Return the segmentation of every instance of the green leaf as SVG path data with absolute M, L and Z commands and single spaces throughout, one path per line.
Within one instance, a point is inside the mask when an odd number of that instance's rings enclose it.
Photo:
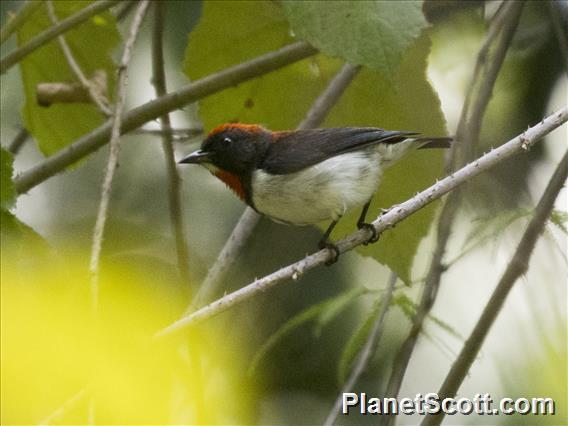
M 364 345 L 380 310 L 382 297 L 379 297 L 376 301 L 372 310 L 368 314 L 366 319 L 357 330 L 350 338 L 346 344 L 341 354 L 338 366 L 338 383 L 343 384 L 352 368 L 352 364 Z
M 0 202 L 2 210 L 11 208 L 13 205 L 16 198 L 16 192 L 14 188 L 12 179 L 13 171 L 13 158 L 12 154 L 3 148 L 1 148 L 0 155 Z
M 279 328 L 276 332 L 272 334 L 256 353 L 250 365 L 249 370 L 250 375 L 254 374 L 262 360 L 273 347 L 286 336 L 302 325 L 313 320 L 317 320 L 315 331 L 316 336 L 320 334 L 322 328 L 326 325 L 342 311 L 355 299 L 367 290 L 363 288 L 357 288 L 312 306 L 302 311 L 290 319 Z
M 274 130 L 294 128 L 300 123 L 314 100 L 325 88 L 329 79 L 339 67 L 340 62 L 318 55 L 280 69 L 208 97 L 200 102 L 200 115 L 206 128 L 210 129 L 222 123 L 229 122 L 258 123 L 266 126 Z M 293 42 L 286 20 L 277 4 L 271 1 L 213 1 L 203 3 L 202 18 L 190 35 L 184 62 L 184 71 L 193 80 L 200 78 L 285 46 Z
M 26 99 L 22 114 L 26 129 L 33 135 L 42 153 L 49 155 L 68 145 L 73 141 L 97 127 L 103 122 L 104 118 L 95 105 L 78 103 L 68 104 L 55 104 L 46 108 L 38 105 L 36 101 L 36 87 L 37 83 L 56 82 L 77 82 L 59 46 L 56 39 L 26 57 L 20 64 L 20 68 Z M 115 78 L 115 67 L 111 56 L 120 39 L 115 19 L 109 12 L 97 15 L 65 34 L 65 39 L 69 45 L 77 62 L 87 78 L 91 78 L 95 70 L 105 70 L 107 75 L 109 94 L 113 90 Z M 18 45 L 22 45 L 39 33 L 52 26 L 45 5 L 36 10 L 33 14 L 18 31 Z M 90 2 L 76 0 L 74 1 L 54 1 L 53 4 L 59 21 L 89 5 Z
M 388 81 L 379 72 L 363 69 L 347 90 L 326 121 L 326 126 L 368 126 L 415 131 L 432 136 L 442 136 L 446 134 L 445 123 L 439 99 L 426 78 L 427 59 L 430 47 L 429 39 L 425 33 L 403 58 L 394 83 Z M 368 223 L 379 215 L 381 208 L 388 208 L 410 198 L 420 191 L 435 183 L 442 176 L 443 166 L 443 151 L 436 149 L 417 151 L 409 154 L 391 168 L 386 171 L 375 195 L 367 216 Z M 360 254 L 371 256 L 394 271 L 405 283 L 410 283 L 410 269 L 419 244 L 433 222 L 436 204 L 432 204 L 412 215 L 397 225 L 395 229 L 389 230 L 382 234 L 378 243 L 357 249 Z M 360 211 L 354 211 L 344 216 L 339 222 L 333 234 L 336 239 L 354 231 Z
M 295 34 L 330 56 L 335 56 L 353 64 L 362 65 L 379 70 L 389 79 L 396 78 L 398 68 L 404 54 L 415 42 L 427 24 L 422 12 L 422 1 L 332 1 L 328 2 L 314 1 L 294 1 L 283 1 L 285 13 Z

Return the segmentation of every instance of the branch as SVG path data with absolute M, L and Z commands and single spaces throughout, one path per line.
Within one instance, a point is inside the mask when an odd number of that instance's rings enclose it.
M 459 388 L 477 356 L 489 331 L 502 308 L 509 293 L 516 281 L 527 271 L 529 262 L 539 236 L 543 231 L 553 209 L 555 200 L 566 182 L 568 175 L 568 150 L 553 174 L 535 210 L 535 214 L 528 225 L 514 254 L 484 310 L 438 392 L 440 400 L 455 396 Z M 437 415 L 428 414 L 420 425 L 424 426 L 440 425 L 444 417 L 444 412 Z
M 408 200 L 398 205 L 376 219 L 373 223 L 375 230 L 379 234 L 393 227 L 402 220 L 466 182 L 520 152 L 530 149 L 536 142 L 568 120 L 568 108 L 564 107 L 503 145 L 493 150 Z M 323 264 L 333 256 L 328 249 L 323 249 L 295 263 L 285 267 L 217 300 L 195 312 L 180 319 L 157 333 L 155 337 L 162 337 L 191 325 L 196 324 L 221 313 L 265 291 L 279 283 L 290 278 L 296 280 L 305 272 Z M 339 252 L 343 253 L 356 247 L 368 241 L 372 234 L 370 230 L 365 228 L 355 232 L 337 243 Z
M 23 5 L 18 11 L 17 14 L 10 14 L 7 21 L 0 31 L 0 44 L 2 44 L 22 25 L 35 11 L 38 7 L 42 5 L 42 1 L 35 1 L 27 0 Z
M 466 96 L 449 162 L 449 172 L 464 167 L 471 159 L 478 143 L 482 121 L 498 74 L 518 23 L 523 5 L 522 1 L 502 4 L 498 12 L 491 22 L 486 39 L 479 52 L 471 83 Z M 438 220 L 436 244 L 416 314 L 413 319 L 412 327 L 406 339 L 400 348 L 394 362 L 385 394 L 388 397 L 397 397 L 424 321 L 435 302 L 438 292 L 442 275 L 446 269 L 443 261 L 454 221 L 461 202 L 461 190 L 451 192 L 444 204 Z M 395 416 L 382 416 L 380 424 L 393 424 Z M 490 57 L 491 49 L 495 53 Z
M 81 85 L 88 93 L 90 99 L 105 116 L 110 116 L 112 113 L 108 105 L 108 101 L 104 96 L 102 91 L 103 87 L 97 85 L 93 82 L 86 78 L 79 65 L 75 59 L 72 52 L 63 35 L 58 35 L 57 40 L 71 70 L 81 84 Z M 49 17 L 53 25 L 57 26 L 59 22 L 56 15 L 52 0 L 47 0 L 46 3 Z M 106 77 L 105 82 L 104 89 L 106 89 Z
M 25 44 L 10 53 L 0 60 L 0 74 L 4 74 L 9 69 L 27 56 L 59 35 L 79 25 L 91 17 L 96 15 L 116 4 L 120 0 L 98 0 L 83 9 L 77 13 L 69 17 L 62 21 L 57 25 L 51 27 L 30 40 Z
M 170 218 L 176 244 L 177 261 L 180 277 L 184 283 L 189 283 L 189 258 L 188 249 L 185 240 L 185 228 L 181 206 L 180 183 L 180 179 L 176 165 L 173 146 L 173 136 L 169 114 L 167 113 L 160 118 L 162 133 L 162 147 L 164 152 L 169 188 L 168 193 Z M 155 17 L 154 23 L 152 41 L 152 62 L 153 76 L 152 80 L 157 97 L 161 97 L 167 94 L 164 65 L 163 42 L 163 17 L 166 3 L 158 2 L 154 2 L 154 9 Z
M 21 128 L 15 137 L 12 141 L 8 146 L 7 149 L 11 154 L 15 155 L 19 152 L 21 148 L 28 138 L 30 136 L 28 131 L 24 128 Z
M 94 230 L 93 241 L 89 269 L 91 276 L 91 294 L 93 307 L 95 311 L 98 303 L 98 286 L 100 255 L 104 231 L 107 217 L 114 174 L 118 164 L 118 158 L 120 146 L 120 131 L 126 94 L 127 82 L 127 71 L 131 60 L 132 50 L 145 14 L 149 5 L 149 0 L 142 0 L 137 9 L 131 25 L 128 38 L 126 40 L 118 70 L 115 107 L 112 119 L 112 126 L 109 157 L 102 186 L 102 192 Z
M 370 361 L 373 355 L 376 351 L 380 340 L 383 329 L 383 324 L 392 299 L 393 292 L 398 278 L 394 272 L 391 272 L 386 292 L 383 298 L 380 310 L 378 314 L 377 319 L 360 353 L 357 361 L 348 379 L 345 383 L 324 423 L 324 426 L 332 426 L 334 423 L 341 408 L 343 396 L 344 393 L 352 392 L 356 384 L 360 377 L 367 368 Z
M 165 114 L 210 95 L 248 80 L 265 74 L 306 58 L 315 54 L 317 50 L 304 42 L 297 42 L 275 51 L 265 54 L 246 62 L 231 67 L 196 81 L 164 96 L 144 104 L 125 113 L 122 122 L 121 133 L 124 134 L 160 117 Z M 112 120 L 107 122 L 75 142 L 34 166 L 14 179 L 14 184 L 18 193 L 24 193 L 107 143 L 111 134 Z
M 238 222 L 224 246 L 217 260 L 208 273 L 198 293 L 186 311 L 186 315 L 210 300 L 218 289 L 224 275 L 233 263 L 260 220 L 260 216 L 252 208 L 247 207 Z M 321 124 L 331 109 L 337 102 L 346 88 L 360 70 L 359 66 L 345 64 L 329 84 L 325 90 L 314 102 L 303 121 L 299 124 L 298 129 L 307 129 L 316 127 Z

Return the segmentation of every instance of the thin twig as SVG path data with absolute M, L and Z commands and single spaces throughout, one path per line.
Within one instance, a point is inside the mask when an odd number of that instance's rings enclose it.
M 486 337 L 501 310 L 510 291 L 517 280 L 527 271 L 531 256 L 539 237 L 542 233 L 554 207 L 554 203 L 559 193 L 565 184 L 568 174 L 568 150 L 553 174 L 536 208 L 535 213 L 528 225 L 513 256 L 479 319 L 448 374 L 437 394 L 441 400 L 455 396 L 477 356 Z M 436 415 L 428 414 L 420 425 L 424 426 L 440 425 L 444 417 L 444 412 Z
M 332 426 L 334 423 L 341 409 L 343 397 L 343 393 L 353 392 L 356 384 L 361 376 L 366 370 L 373 355 L 377 350 L 383 329 L 383 323 L 390 306 L 396 282 L 398 278 L 395 272 L 391 272 L 388 283 L 377 318 L 352 370 L 348 379 L 345 383 L 325 421 L 323 426 Z
M 473 178 L 499 164 L 506 159 L 529 149 L 547 134 L 568 121 L 568 108 L 564 107 L 506 143 L 484 155 L 466 166 L 380 216 L 372 223 L 377 234 L 380 234 L 412 214 Z M 283 268 L 215 301 L 193 313 L 180 319 L 157 333 L 155 337 L 162 337 L 191 325 L 196 324 L 221 313 L 249 299 L 290 278 L 297 279 L 307 271 L 323 265 L 334 255 L 327 249 L 323 249 L 297 262 Z M 361 229 L 341 240 L 336 244 L 340 254 L 350 250 L 368 241 L 372 236 L 372 232 L 368 229 Z
M 266 74 L 315 54 L 318 51 L 305 42 L 297 42 L 238 65 L 233 66 L 194 82 L 164 96 L 144 104 L 125 113 L 122 122 L 121 133 L 124 134 L 160 117 L 164 114 L 180 108 L 205 97 L 253 78 Z M 109 140 L 113 120 L 109 120 L 102 125 L 70 145 L 54 154 L 15 178 L 14 183 L 17 192 L 21 194 L 25 192 L 106 144 Z
M 0 45 L 4 43 L 15 31 L 19 29 L 28 18 L 34 13 L 36 9 L 42 5 L 42 1 L 37 1 L 27 0 L 18 11 L 15 15 L 9 16 L 7 21 L 4 26 L 0 30 Z
M 168 133 L 171 133 L 173 138 L 175 142 L 183 142 L 199 136 L 203 133 L 203 127 L 189 127 L 187 128 L 170 128 Z M 137 134 L 144 135 L 157 136 L 161 136 L 165 133 L 163 129 L 158 129 L 140 128 L 129 132 L 130 135 Z
M 187 314 L 211 300 L 221 284 L 223 277 L 235 260 L 260 220 L 260 216 L 251 208 L 247 206 L 220 253 L 215 263 L 210 269 L 198 292 L 185 312 Z M 326 89 L 314 102 L 303 121 L 299 124 L 298 129 L 307 129 L 316 127 L 321 124 L 331 109 L 337 102 L 346 88 L 357 74 L 361 67 L 346 63 L 331 81 Z
M 112 113 L 108 105 L 108 101 L 92 81 L 87 78 L 82 71 L 65 39 L 64 35 L 58 35 L 57 40 L 64 56 L 71 70 L 83 87 L 88 93 L 91 100 L 105 116 L 109 117 Z M 56 15 L 52 0 L 48 0 L 46 2 L 49 18 L 54 26 L 58 25 L 59 22 Z
M 188 248 L 185 241 L 185 226 L 182 211 L 182 205 L 180 191 L 180 179 L 176 165 L 173 144 L 173 138 L 169 114 L 165 113 L 160 120 L 162 132 L 162 147 L 164 152 L 168 182 L 168 193 L 170 218 L 176 244 L 177 261 L 179 273 L 181 278 L 185 283 L 189 283 L 189 257 Z M 166 3 L 158 2 L 154 2 L 154 20 L 152 44 L 152 64 L 153 74 L 152 81 L 158 98 L 167 94 L 164 64 L 163 41 L 163 19 Z
M 495 82 L 519 20 L 523 2 L 510 2 L 501 6 L 488 31 L 488 35 L 479 52 L 473 76 L 464 104 L 450 158 L 450 171 L 463 167 L 470 161 L 478 143 L 481 125 Z M 457 189 L 448 196 L 443 206 L 438 220 L 436 244 L 411 330 L 399 350 L 394 362 L 385 395 L 389 397 L 397 397 L 411 357 L 416 345 L 424 320 L 428 315 L 436 299 L 442 275 L 446 269 L 443 261 L 453 225 L 461 200 L 461 190 Z M 379 423 L 385 425 L 394 423 L 396 416 L 382 416 Z M 491 57 L 490 51 L 495 52 Z
M 28 138 L 30 136 L 28 131 L 24 128 L 21 128 L 15 137 L 10 144 L 9 144 L 7 149 L 11 154 L 15 155 L 19 152 L 21 148 Z
M 54 26 L 39 34 L 20 47 L 8 54 L 0 60 L 0 74 L 4 74 L 9 69 L 27 56 L 59 35 L 79 25 L 88 19 L 102 12 L 117 3 L 120 0 L 98 0 L 82 9 L 82 10 L 60 22 L 58 25 Z
M 142 0 L 135 13 L 130 29 L 128 37 L 125 43 L 118 71 L 116 100 L 114 112 L 112 119 L 112 126 L 109 157 L 102 186 L 101 200 L 99 206 L 94 231 L 89 270 L 91 277 L 91 294 L 93 307 L 95 311 L 98 303 L 98 287 L 100 254 L 110 198 L 114 174 L 118 164 L 118 159 L 120 144 L 120 132 L 127 87 L 128 67 L 130 63 L 133 46 L 136 40 L 142 22 L 149 5 L 149 0 Z

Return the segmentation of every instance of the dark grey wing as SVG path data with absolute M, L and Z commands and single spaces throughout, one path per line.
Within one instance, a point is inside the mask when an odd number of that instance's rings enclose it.
M 258 167 L 271 174 L 283 174 L 296 172 L 318 163 L 334 156 L 360 149 L 378 143 L 397 143 L 417 135 L 417 133 L 400 131 L 393 131 L 369 127 L 363 128 L 347 127 L 341 128 L 315 129 L 276 133 L 276 139 L 270 146 L 265 157 Z

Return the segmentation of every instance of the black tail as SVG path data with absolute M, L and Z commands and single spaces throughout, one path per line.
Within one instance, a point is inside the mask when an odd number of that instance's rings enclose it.
M 428 141 L 427 143 L 419 147 L 419 149 L 442 148 L 450 148 L 452 141 L 453 143 L 453 138 L 449 137 L 438 137 L 432 138 L 424 137 L 419 140 Z

